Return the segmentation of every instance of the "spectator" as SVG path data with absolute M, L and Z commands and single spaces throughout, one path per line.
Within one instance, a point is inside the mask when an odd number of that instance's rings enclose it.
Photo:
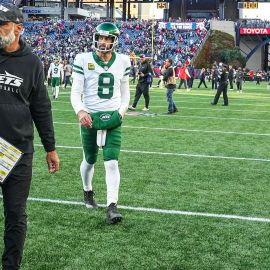
M 205 81 L 206 74 L 205 76 L 206 71 L 205 68 L 202 68 L 200 74 L 199 78 L 200 80 L 198 87 L 199 89 L 202 83 L 203 83 L 206 89 L 207 88 L 208 88 Z
M 243 93 L 242 92 L 243 77 L 244 75 L 240 66 L 236 72 L 236 80 L 237 92 Z
M 167 98 L 168 106 L 168 114 L 172 114 L 176 112 L 178 112 L 178 110 L 173 100 L 173 92 L 175 91 L 176 85 L 175 72 L 173 66 L 172 67 L 173 62 L 171 58 L 170 58 L 165 61 L 165 64 L 163 70 L 162 68 L 163 79 L 165 83 L 167 90 L 166 94 Z

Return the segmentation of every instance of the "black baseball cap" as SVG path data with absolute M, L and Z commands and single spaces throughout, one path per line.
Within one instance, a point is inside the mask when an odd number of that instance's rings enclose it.
M 18 23 L 18 24 L 23 22 L 23 15 L 20 9 L 16 6 L 12 4 L 7 3 L 3 3 L 1 4 L 0 5 L 0 21 L 5 22 L 11 22 Z

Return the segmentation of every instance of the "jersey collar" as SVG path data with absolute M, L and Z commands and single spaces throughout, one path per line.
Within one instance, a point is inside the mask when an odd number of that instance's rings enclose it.
M 100 66 L 106 70 L 107 70 L 111 67 L 114 62 L 116 58 L 116 56 L 115 52 L 112 52 L 112 56 L 111 59 L 107 63 L 103 61 L 97 56 L 96 52 L 93 52 L 93 57 L 96 63 Z

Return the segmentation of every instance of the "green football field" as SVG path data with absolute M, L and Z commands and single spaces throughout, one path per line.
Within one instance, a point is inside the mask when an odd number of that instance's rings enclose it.
M 270 269 L 270 138 L 270 95 L 265 82 L 258 86 L 250 82 L 245 82 L 243 94 L 228 90 L 230 106 L 222 107 L 222 96 L 217 106 L 210 106 L 215 91 L 208 89 L 194 89 L 188 93 L 184 90 L 177 90 L 173 96 L 180 112 L 167 116 L 167 104 L 165 96 L 165 90 L 153 87 L 150 92 L 151 97 L 149 113 L 143 115 L 141 110 L 144 106 L 142 96 L 136 113 L 128 115 L 124 118 L 122 137 L 122 149 L 120 157 L 121 184 L 119 200 L 119 211 L 125 216 L 122 224 L 112 226 L 105 223 L 105 207 L 90 211 L 84 206 L 82 187 L 79 170 L 82 154 L 78 123 L 70 103 L 70 88 L 61 91 L 59 100 L 52 102 L 57 148 L 61 161 L 61 170 L 53 176 L 47 172 L 44 152 L 37 135 L 32 185 L 28 206 L 28 232 L 22 266 L 22 270 L 116 270 L 123 269 L 132 270 L 157 269 L 161 270 L 226 269 Z M 106 189 L 102 153 L 100 153 L 93 181 L 97 202 L 103 206 L 106 204 Z M 131 84 L 131 101 L 134 97 L 135 86 Z M 0 237 L 3 238 L 3 222 L 0 222 Z M 1 214 L 3 209 L 1 202 L 0 206 Z

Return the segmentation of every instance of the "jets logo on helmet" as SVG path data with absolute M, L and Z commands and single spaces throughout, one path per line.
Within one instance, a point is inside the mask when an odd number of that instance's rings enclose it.
M 93 37 L 94 48 L 98 51 L 105 52 L 113 51 L 118 44 L 120 33 L 119 29 L 112 23 L 106 22 L 104 22 L 97 26 L 94 34 Z M 111 43 L 107 43 L 108 46 L 102 48 L 100 45 L 99 38 L 101 36 L 109 37 L 113 40 L 112 41 Z

